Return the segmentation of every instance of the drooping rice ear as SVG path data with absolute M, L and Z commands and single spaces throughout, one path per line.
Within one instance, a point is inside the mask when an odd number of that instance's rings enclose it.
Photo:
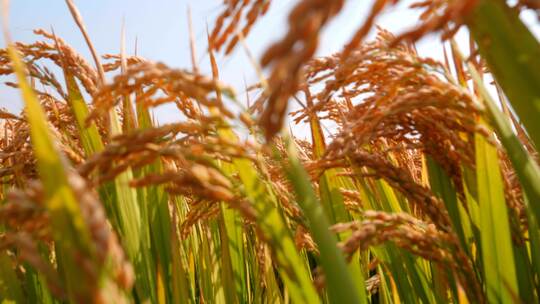
M 289 30 L 286 36 L 280 41 L 270 46 L 262 56 L 261 63 L 264 67 L 273 64 L 273 70 L 268 80 L 269 86 L 267 95 L 266 105 L 259 119 L 259 123 L 263 128 L 267 140 L 271 139 L 281 130 L 287 110 L 289 98 L 297 92 L 302 78 L 301 68 L 311 59 L 317 49 L 320 31 L 330 20 L 338 14 L 343 7 L 345 1 L 328 1 L 323 4 L 317 1 L 303 0 L 294 7 L 289 16 Z

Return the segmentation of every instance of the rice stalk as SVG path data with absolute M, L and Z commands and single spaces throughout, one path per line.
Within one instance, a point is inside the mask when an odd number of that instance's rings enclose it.
M 538 154 L 535 147 L 534 71 L 538 43 L 512 10 L 539 10 L 531 1 L 520 1 L 512 8 L 504 1 L 421 1 L 411 6 L 421 11 L 421 21 L 409 31 L 393 34 L 379 27 L 373 41 L 364 41 L 380 17 L 399 1 L 376 1 L 347 44 L 337 53 L 314 59 L 322 29 L 343 10 L 344 1 L 300 0 L 292 7 L 285 36 L 268 48 L 260 61 L 269 74 L 254 64 L 260 82 L 246 88 L 248 108 L 241 106 L 233 88 L 220 78 L 217 54 L 230 54 L 244 38 L 268 11 L 271 1 L 227 1 L 208 35 L 208 54 L 212 75 L 205 76 L 198 64 L 193 33 L 191 39 L 191 69 L 180 69 L 126 53 L 122 28 L 119 54 L 98 55 L 73 1 L 65 1 L 90 50 L 94 66 L 53 32 L 36 29 L 37 42 L 13 42 L 0 51 L 0 76 L 17 75 L 16 82 L 5 83 L 21 91 L 26 106 L 20 114 L 0 110 L 0 299 L 7 302 L 174 303 L 211 303 L 456 302 L 536 302 L 540 297 L 540 261 L 538 225 Z M 438 33 L 444 41 L 444 62 L 422 56 L 413 44 L 429 33 Z M 167 103 L 179 109 L 178 121 L 166 124 L 156 123 L 152 110 Z M 462 56 L 453 35 L 464 26 L 471 31 L 468 59 Z M 288 115 L 291 120 L 290 135 L 280 131 Z M 296 125 L 307 126 L 307 134 L 300 134 Z M 260 95 L 254 102 L 249 101 L 252 91 Z

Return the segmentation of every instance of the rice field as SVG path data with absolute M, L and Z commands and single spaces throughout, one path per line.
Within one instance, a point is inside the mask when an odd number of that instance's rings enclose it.
M 178 69 L 121 51 L 117 54 L 99 54 L 94 48 L 83 19 L 73 0 L 64 0 L 92 55 L 86 58 L 51 30 L 35 29 L 35 43 L 14 42 L 4 24 L 5 47 L 0 50 L 0 76 L 16 75 L 16 82 L 3 81 L 20 91 L 25 110 L 18 114 L 0 110 L 0 303 L 534 303 L 540 302 L 540 177 L 538 149 L 540 136 L 540 44 L 518 15 L 525 10 L 540 19 L 540 5 L 537 1 L 473 0 L 431 0 L 416 2 L 411 9 L 422 10 L 422 18 L 414 28 L 395 34 L 377 26 L 377 19 L 401 1 L 376 0 L 360 27 L 338 53 L 316 58 L 322 29 L 342 12 L 346 0 L 296 0 L 281 37 L 253 62 L 259 81 L 244 88 L 233 88 L 221 77 L 216 57 L 225 57 L 237 48 L 249 48 L 244 39 L 276 0 L 225 0 L 207 35 L 206 57 L 212 68 L 210 76 L 201 74 L 195 59 L 191 68 Z M 414 44 L 433 32 L 440 35 L 444 61 L 419 55 Z M 181 113 L 176 122 L 158 125 L 151 110 L 165 104 L 174 105 Z M 457 43 L 455 32 L 466 28 L 470 43 Z M 309 129 L 309 140 L 301 140 L 297 130 L 302 125 Z M 258 97 L 250 100 L 235 92 L 248 92 Z M 4 21 L 8 14 L 8 1 L 3 1 Z M 192 58 L 197 58 L 192 40 Z

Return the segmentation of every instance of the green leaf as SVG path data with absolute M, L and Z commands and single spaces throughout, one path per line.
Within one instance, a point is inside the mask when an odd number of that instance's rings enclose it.
M 252 203 L 258 214 L 257 221 L 260 228 L 270 246 L 274 254 L 274 258 L 279 266 L 278 270 L 283 281 L 293 301 L 300 303 L 319 303 L 319 298 L 312 283 L 308 270 L 305 268 L 304 263 L 297 250 L 289 230 L 284 220 L 282 215 L 276 207 L 277 205 L 276 199 L 270 186 L 261 179 L 254 165 L 248 159 L 234 158 L 233 163 L 243 184 L 245 193 L 248 198 Z M 226 135 L 229 140 L 236 139 L 236 135 L 228 128 L 220 130 L 225 137 Z
M 241 300 L 241 302 L 247 302 L 247 286 L 244 249 L 243 242 L 244 237 L 243 228 L 243 223 L 241 215 L 239 212 L 230 208 L 224 204 L 222 204 L 221 209 L 223 225 L 223 249 L 224 255 L 222 258 L 224 262 L 228 259 L 229 265 L 228 266 L 230 273 L 227 274 L 228 280 L 223 283 L 231 285 L 225 288 L 231 293 L 229 302 Z M 221 164 L 222 169 L 230 175 L 234 174 L 234 166 L 227 164 Z
M 479 48 L 481 55 L 486 61 L 491 72 L 506 94 L 516 112 L 528 131 L 529 135 L 536 146 L 540 146 L 540 124 L 538 120 L 540 116 L 540 44 L 528 28 L 524 25 L 519 16 L 518 10 L 509 7 L 505 0 L 480 0 L 466 17 L 465 21 Z
M 478 197 L 480 209 L 480 225 L 482 260 L 487 288 L 488 301 L 493 302 L 506 303 L 513 302 L 514 298 L 518 291 L 515 264 L 509 222 L 508 213 L 503 190 L 503 185 L 496 148 L 487 142 L 483 135 L 475 134 L 476 160 L 476 169 L 478 192 Z
M 515 169 L 526 196 L 524 200 L 529 220 L 529 235 L 533 243 L 540 239 L 539 230 L 535 228 L 540 215 L 540 181 L 540 170 L 536 162 L 524 147 L 517 136 L 513 131 L 509 121 L 499 109 L 495 102 L 487 91 L 475 67 L 469 64 L 469 70 L 485 105 L 486 105 L 488 117 L 491 121 Z M 528 254 L 523 246 L 514 246 L 514 251 L 516 259 L 516 270 L 518 273 L 518 278 L 521 298 L 527 302 L 531 302 L 535 299 L 533 293 L 531 268 Z M 536 247 L 532 247 L 532 257 L 538 259 L 539 249 Z M 536 203 L 529 205 L 531 200 Z
M 466 236 L 465 232 L 470 225 L 468 217 L 461 216 L 464 214 L 460 212 L 460 204 L 457 197 L 457 193 L 450 179 L 440 165 L 434 161 L 431 157 L 427 156 L 427 163 L 429 174 L 429 178 L 432 191 L 443 200 L 444 203 L 452 222 L 453 227 L 457 234 L 463 247 L 464 248 L 468 248 L 467 243 L 468 236 Z
M 348 179 L 339 175 L 340 171 L 337 169 L 326 169 L 319 179 L 319 194 L 320 200 L 326 214 L 329 216 L 330 224 L 342 223 L 351 221 L 352 217 L 346 208 L 343 195 L 339 188 L 354 190 L 354 184 Z M 320 121 L 317 115 L 312 114 L 310 117 L 310 125 L 313 147 L 313 153 L 316 158 L 322 158 L 326 149 L 326 144 Z M 356 285 L 360 289 L 365 289 L 364 271 L 360 260 L 357 252 L 351 259 L 348 265 Z M 352 234 L 348 231 L 337 234 L 339 241 L 345 240 Z M 313 103 L 308 98 L 308 105 Z
M 471 65 L 469 65 L 469 70 L 486 106 L 490 121 L 491 121 L 515 169 L 524 191 L 528 198 L 527 202 L 534 202 L 528 205 L 527 211 L 532 212 L 538 222 L 540 219 L 540 169 L 537 163 L 524 147 L 520 140 L 513 131 L 509 121 L 499 109 L 496 104 L 487 91 L 476 69 Z
M 79 269 L 81 259 L 94 262 L 95 248 L 90 238 L 90 234 L 83 218 L 79 205 L 68 180 L 66 162 L 57 148 L 48 126 L 46 117 L 34 92 L 27 82 L 23 64 L 13 46 L 9 44 L 8 51 L 11 62 L 16 75 L 25 105 L 26 113 L 30 128 L 30 135 L 37 163 L 37 167 L 40 178 L 44 186 L 46 206 L 50 214 L 52 230 L 56 245 L 57 256 L 60 260 L 61 270 L 70 298 L 74 301 L 81 298 L 91 299 L 93 290 L 89 287 L 95 283 Z
M 333 303 L 367 303 L 367 299 L 364 288 L 358 288 L 348 268 L 344 257 L 341 251 L 337 246 L 337 238 L 329 230 L 330 227 L 328 219 L 312 187 L 310 179 L 299 161 L 293 146 L 289 141 L 288 146 L 288 160 L 282 160 L 285 172 L 294 189 L 299 205 L 303 211 L 306 218 L 312 235 L 318 246 L 320 253 L 320 262 L 325 275 L 329 299 Z
M 86 126 L 86 121 L 89 111 L 74 77 L 68 69 L 64 69 L 64 75 L 66 82 L 68 93 L 68 97 L 67 101 L 76 120 L 83 147 L 87 157 L 88 157 L 95 153 L 103 150 L 103 142 L 94 121 L 88 126 Z

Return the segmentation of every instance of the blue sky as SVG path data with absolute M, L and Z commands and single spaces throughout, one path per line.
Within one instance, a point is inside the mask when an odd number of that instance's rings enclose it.
M 187 21 L 187 6 L 191 7 L 199 61 L 204 72 L 209 74 L 208 57 L 204 55 L 206 44 L 206 24 L 212 29 L 212 24 L 222 7 L 222 0 L 76 0 L 96 49 L 101 54 L 119 52 L 122 22 L 125 18 L 127 53 L 133 53 L 136 37 L 138 42 L 138 54 L 149 59 L 160 61 L 177 68 L 191 68 Z M 10 6 L 10 31 L 14 40 L 29 42 L 36 40 L 31 30 L 37 28 L 54 29 L 57 34 L 73 46 L 89 59 L 90 57 L 81 35 L 74 23 L 63 0 L 13 0 Z M 323 55 L 335 52 L 350 38 L 353 32 L 363 21 L 372 1 L 358 0 L 348 0 L 342 13 L 326 27 L 323 33 L 318 54 Z M 278 39 L 287 28 L 286 23 L 287 14 L 296 1 L 288 0 L 274 0 L 267 15 L 257 23 L 247 40 L 250 50 L 258 58 L 270 43 Z M 242 48 L 240 46 L 231 57 L 217 56 L 223 80 L 241 90 L 245 79 L 249 84 L 256 82 L 257 78 Z M 402 1 L 400 7 L 385 14 L 378 20 L 378 24 L 394 32 L 398 33 L 413 25 L 417 18 L 417 13 L 405 8 L 413 1 Z M 20 109 L 20 98 L 15 90 L 0 87 L 0 106 L 16 111 Z M 427 56 L 440 58 L 441 50 L 434 38 L 428 37 L 419 43 L 420 52 Z M 173 120 L 175 116 L 162 108 L 156 113 L 162 121 Z M 4 48 L 5 42 L 0 37 L 0 45 Z M 538 25 L 534 29 L 538 34 Z

